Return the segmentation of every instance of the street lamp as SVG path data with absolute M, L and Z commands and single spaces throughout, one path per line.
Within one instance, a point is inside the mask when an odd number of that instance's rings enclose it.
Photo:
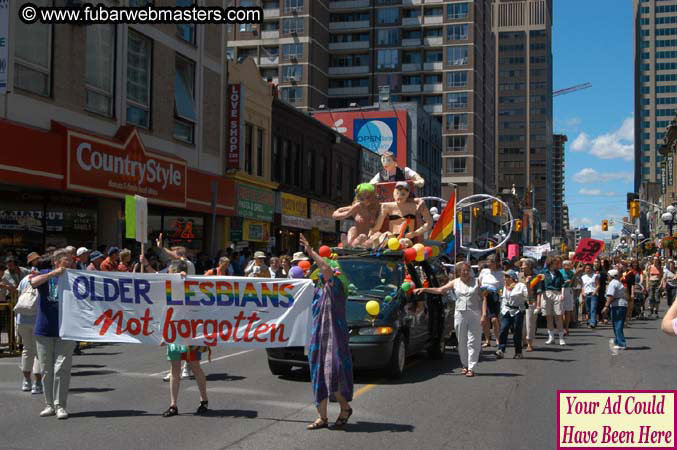
M 674 223 L 674 219 L 675 217 L 674 215 L 675 209 L 671 204 L 666 210 L 666 212 L 661 215 L 661 219 L 668 228 L 669 234 L 671 237 L 672 235 L 672 231 Z

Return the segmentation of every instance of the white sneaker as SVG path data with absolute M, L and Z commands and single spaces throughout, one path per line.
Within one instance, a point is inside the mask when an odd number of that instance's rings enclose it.
M 40 417 L 46 417 L 50 416 L 55 415 L 55 411 L 53 407 L 51 405 L 47 405 L 40 413 Z
M 57 406 L 56 409 L 56 415 L 57 419 L 67 419 L 69 416 L 68 412 L 62 407 L 61 406 Z
M 554 342 L 554 336 L 549 336 L 548 340 L 544 343 L 547 345 L 553 344 Z
M 609 340 L 609 347 L 612 354 L 613 355 L 618 355 L 618 349 L 615 347 L 617 347 L 614 342 L 614 339 L 612 338 L 610 339 Z
M 163 381 L 168 382 L 171 380 L 171 371 L 169 372 L 163 377 Z
M 562 338 L 560 338 L 559 341 L 559 345 L 561 346 L 565 346 L 566 344 L 565 340 Z
M 191 369 L 190 370 L 190 366 L 186 365 L 185 367 L 184 365 L 181 375 L 181 379 L 186 379 L 191 378 L 194 376 Z
M 43 388 L 42 383 L 34 383 L 31 390 L 31 394 L 37 395 L 43 393 Z
M 31 382 L 27 380 L 24 379 L 22 383 L 22 388 L 20 389 L 24 392 L 30 392 L 31 390 Z
M 614 345 L 614 349 L 619 350 L 626 350 L 627 348 L 628 347 L 617 346 L 619 345 Z

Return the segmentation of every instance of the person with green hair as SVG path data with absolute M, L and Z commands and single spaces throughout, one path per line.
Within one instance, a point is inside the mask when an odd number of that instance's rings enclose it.
M 344 220 L 352 217 L 356 224 L 349 229 L 344 243 L 344 247 L 363 247 L 368 238 L 370 230 L 374 225 L 380 213 L 380 204 L 376 194 L 375 185 L 368 183 L 363 183 L 358 185 L 355 191 L 355 198 L 352 205 L 338 208 L 332 215 L 333 219 L 338 220 Z

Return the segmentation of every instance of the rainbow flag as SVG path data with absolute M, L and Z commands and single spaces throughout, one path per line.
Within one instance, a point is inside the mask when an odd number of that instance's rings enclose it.
M 452 194 L 448 203 L 434 227 L 430 235 L 430 240 L 444 242 L 449 242 L 455 239 L 456 208 L 456 202 L 455 193 Z

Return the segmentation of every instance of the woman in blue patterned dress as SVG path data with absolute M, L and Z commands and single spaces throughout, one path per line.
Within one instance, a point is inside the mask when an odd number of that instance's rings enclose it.
M 353 412 L 349 403 L 353 395 L 353 383 L 352 362 L 348 344 L 349 336 L 345 313 L 346 299 L 346 288 L 336 264 L 331 264 L 314 251 L 304 236 L 300 235 L 300 241 L 317 265 L 320 271 L 319 284 L 312 306 L 313 324 L 308 358 L 309 358 L 311 377 L 315 403 L 320 417 L 306 428 L 313 430 L 328 427 L 327 406 L 330 397 L 338 401 L 342 409 L 334 427 L 344 427 Z

